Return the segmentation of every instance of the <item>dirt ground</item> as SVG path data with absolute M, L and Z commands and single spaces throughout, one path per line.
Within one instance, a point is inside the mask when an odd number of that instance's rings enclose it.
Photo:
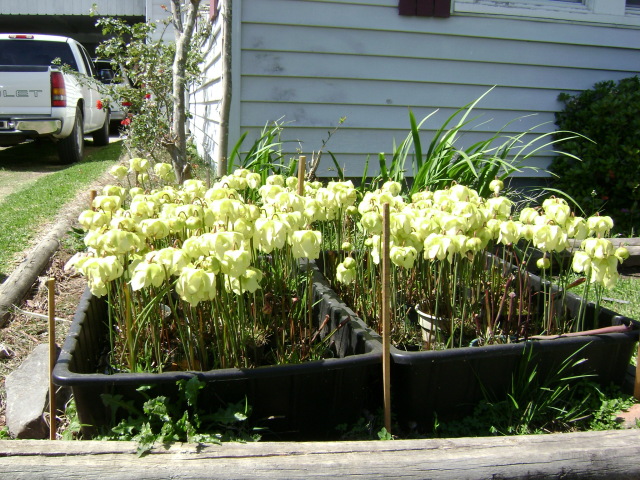
M 86 280 L 78 275 L 70 275 L 64 271 L 64 265 L 73 253 L 69 248 L 62 247 L 54 255 L 47 270 L 41 274 L 39 283 L 34 285 L 19 307 L 23 311 L 42 315 L 44 319 L 16 312 L 11 316 L 7 325 L 0 330 L 0 428 L 5 425 L 5 405 L 6 395 L 4 383 L 6 377 L 21 364 L 38 344 L 49 342 L 48 323 L 48 292 L 46 280 L 50 278 L 55 278 L 55 293 L 56 343 L 61 346 L 70 324 L 80 297 L 86 286 Z
M 29 291 L 19 308 L 23 311 L 44 316 L 45 318 L 37 317 L 16 312 L 11 316 L 7 325 L 0 329 L 0 430 L 5 424 L 5 409 L 6 393 L 4 383 L 6 377 L 21 364 L 37 345 L 49 341 L 48 326 L 48 294 L 46 279 L 55 278 L 55 284 L 56 343 L 61 346 L 68 330 L 80 297 L 86 287 L 86 279 L 77 274 L 72 275 L 64 271 L 64 266 L 69 258 L 76 252 L 77 242 L 82 240 L 68 235 L 60 241 L 60 247 L 51 259 L 48 268 L 38 276 L 40 281 Z M 29 166 L 23 165 L 6 168 L 7 151 L 2 153 L 4 168 L 0 169 L 0 203 L 6 195 L 26 187 L 43 176 L 65 167 L 44 162 Z M 87 204 L 89 190 L 98 189 L 112 178 L 107 174 L 85 191 L 79 192 L 75 199 L 63 208 L 60 215 L 52 223 L 60 221 L 73 206 Z M 30 248 L 40 240 L 35 238 L 22 255 L 26 256 Z M 48 231 L 45 224 L 41 229 L 43 237 Z M 87 147 L 85 153 L 90 153 L 93 147 Z

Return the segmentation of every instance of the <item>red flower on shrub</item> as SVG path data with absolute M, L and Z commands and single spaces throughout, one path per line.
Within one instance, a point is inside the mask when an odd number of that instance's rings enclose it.
M 125 126 L 130 125 L 131 123 L 131 119 L 127 117 L 128 118 L 123 119 L 120 123 Z
M 97 100 L 96 105 L 97 109 L 99 110 L 103 109 L 103 102 L 101 100 Z

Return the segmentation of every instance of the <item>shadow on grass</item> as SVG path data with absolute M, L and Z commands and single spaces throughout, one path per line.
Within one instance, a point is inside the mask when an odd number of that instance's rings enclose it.
M 50 173 L 68 168 L 74 164 L 66 164 L 60 163 L 58 156 L 57 147 L 52 141 L 41 140 L 43 141 L 30 141 L 0 150 L 0 170 Z M 85 149 L 83 162 L 101 161 L 101 158 L 97 159 L 92 158 L 93 153 L 105 147 L 95 147 L 92 140 L 85 140 Z M 118 141 L 118 137 L 111 137 L 110 143 Z

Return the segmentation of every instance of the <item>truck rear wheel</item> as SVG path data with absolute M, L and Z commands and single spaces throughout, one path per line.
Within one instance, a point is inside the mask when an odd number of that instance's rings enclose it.
M 105 146 L 109 144 L 110 126 L 110 114 L 108 110 L 106 110 L 105 120 L 103 125 L 100 129 L 93 132 L 92 134 L 93 142 L 95 146 Z
M 70 135 L 58 142 L 58 155 L 61 163 L 68 164 L 78 162 L 83 159 L 84 147 L 83 115 L 79 107 L 78 109 L 77 107 L 74 125 Z

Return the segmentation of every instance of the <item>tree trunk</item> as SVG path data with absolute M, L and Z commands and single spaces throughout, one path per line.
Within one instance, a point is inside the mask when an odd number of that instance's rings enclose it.
M 223 46 L 222 59 L 222 90 L 223 92 L 221 105 L 220 124 L 218 143 L 218 152 L 216 161 L 217 167 L 217 176 L 220 177 L 228 173 L 228 144 L 229 126 L 230 108 L 232 96 L 232 80 L 231 76 L 232 66 L 232 0 L 228 0 L 224 3 L 222 16 L 223 20 L 222 41 Z
M 178 183 L 181 183 L 190 176 L 189 167 L 186 160 L 186 86 L 185 71 L 189 46 L 192 38 L 200 4 L 200 0 L 189 0 L 185 23 L 182 19 L 182 11 L 179 0 L 172 0 L 172 10 L 175 33 L 176 50 L 172 69 L 173 83 L 172 97 L 173 101 L 173 119 L 170 130 L 170 144 L 169 148 Z

